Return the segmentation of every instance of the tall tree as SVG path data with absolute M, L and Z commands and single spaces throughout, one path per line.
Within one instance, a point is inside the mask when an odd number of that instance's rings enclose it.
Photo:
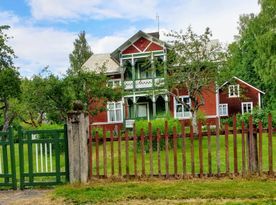
M 10 26 L 6 25 L 0 25 L 0 70 L 1 70 L 5 68 L 12 67 L 13 65 L 13 59 L 15 56 L 13 49 L 9 46 L 7 45 L 7 41 L 12 37 L 10 37 L 4 32 L 10 28 Z
M 105 104 L 107 101 L 116 100 L 121 97 L 121 89 L 113 89 L 107 86 L 108 77 L 104 73 L 105 69 L 105 65 L 98 68 L 99 72 L 90 71 L 89 69 L 82 67 L 83 65 L 90 56 L 93 55 L 85 37 L 85 33 L 84 31 L 79 34 L 78 38 L 74 41 L 74 48 L 73 52 L 69 55 L 70 61 L 71 66 L 66 75 L 64 81 L 72 96 L 71 107 L 72 103 L 77 101 L 81 102 L 85 110 L 89 112 L 91 116 L 94 115 L 106 108 Z
M 276 84 L 271 82 L 275 81 L 276 75 L 276 31 L 275 33 L 276 25 L 276 5 L 274 0 L 260 0 L 259 3 L 261 7 L 261 11 L 258 15 L 252 14 L 241 15 L 239 23 L 239 34 L 236 38 L 236 41 L 232 43 L 229 47 L 230 58 L 229 59 L 229 70 L 235 75 L 239 76 L 251 84 L 265 91 L 266 93 L 265 98 L 266 106 L 271 109 L 276 110 Z
M 10 102 L 9 102 L 12 98 L 16 98 L 19 96 L 20 92 L 20 80 L 19 73 L 15 67 L 13 65 L 13 60 L 15 56 L 13 50 L 7 43 L 10 38 L 10 37 L 4 32 L 10 28 L 10 27 L 6 25 L 2 26 L 0 26 L 0 91 L 1 89 L 0 96 L 0 109 L 2 113 L 3 117 L 3 125 L 4 123 L 2 130 L 7 130 L 9 126 L 13 121 L 15 117 L 15 113 L 14 112 L 10 112 Z
M 179 32 L 173 31 L 168 34 L 169 38 L 171 38 L 170 42 L 172 46 L 168 56 L 167 74 L 165 80 L 168 86 L 170 94 L 174 96 L 179 103 L 183 104 L 184 107 L 192 113 L 192 123 L 197 134 L 197 115 L 200 107 L 205 104 L 204 92 L 215 92 L 216 89 L 215 84 L 218 78 L 218 68 L 222 66 L 225 59 L 225 54 L 220 43 L 216 41 L 211 41 L 211 33 L 208 27 L 202 35 L 198 35 L 192 31 L 191 27 L 189 27 L 185 32 L 181 31 Z M 179 97 L 179 91 L 182 89 L 187 90 L 191 103 L 183 101 Z
M 85 35 L 85 31 L 81 31 L 83 32 L 80 32 L 77 39 L 75 39 L 74 44 L 74 49 L 70 55 L 69 54 L 70 65 L 70 69 L 67 71 L 70 73 L 75 73 L 79 71 L 84 63 L 86 62 L 91 55 L 93 55 L 93 53 L 86 39 Z

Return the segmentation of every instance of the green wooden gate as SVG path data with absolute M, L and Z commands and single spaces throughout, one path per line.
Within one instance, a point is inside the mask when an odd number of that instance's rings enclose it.
M 0 187 L 6 187 L 15 189 L 17 188 L 16 177 L 15 153 L 14 146 L 14 142 L 12 128 L 8 128 L 10 129 L 6 132 L 0 132 Z
M 30 131 L 19 129 L 18 133 L 19 137 L 19 147 L 20 189 L 24 189 L 26 187 L 52 185 L 63 183 L 69 181 L 68 158 L 67 128 L 65 124 L 64 129 L 48 130 L 34 130 Z

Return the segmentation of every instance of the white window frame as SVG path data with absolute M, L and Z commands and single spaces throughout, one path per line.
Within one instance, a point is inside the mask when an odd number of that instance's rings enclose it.
M 253 107 L 253 102 L 242 102 L 241 105 L 242 114 L 247 113 L 248 113 L 248 105 L 252 106 L 251 107 L 251 109 L 250 113 L 252 113 Z M 244 110 L 244 105 L 247 105 L 246 109 L 246 113 Z
M 228 94 L 229 98 L 239 97 L 240 95 L 240 85 L 238 84 L 234 85 L 229 85 L 228 88 Z M 234 91 L 232 96 L 231 94 L 231 89 Z M 236 92 L 237 90 L 237 94 Z
M 109 83 L 112 83 L 112 88 L 116 88 L 118 86 L 114 83 L 117 82 L 119 82 L 119 86 L 121 86 L 121 79 L 110 79 L 110 81 L 109 79 L 107 84 L 109 87 Z
M 174 117 L 180 119 L 188 119 L 192 117 L 190 116 L 192 116 L 190 111 L 186 112 L 184 110 L 184 105 L 180 103 L 175 99 L 177 98 L 174 98 Z M 180 105 L 182 106 L 182 116 L 177 116 L 177 106 Z M 185 96 L 179 96 L 179 98 L 183 100 L 184 98 L 188 98 L 189 100 L 190 101 L 186 104 L 191 105 L 191 100 L 189 96 L 187 95 L 183 95 Z M 185 113 L 188 113 L 188 115 L 183 114 Z
M 121 101 L 116 101 L 118 102 L 112 101 L 114 102 L 107 102 L 107 118 L 109 123 L 119 123 L 123 122 L 123 102 Z M 117 118 L 116 111 L 118 110 L 122 111 L 120 112 L 121 114 L 121 118 L 119 121 Z M 111 121 L 110 117 L 110 113 L 111 111 L 115 113 L 114 114 L 115 120 L 113 121 Z M 113 104 L 114 108 L 113 106 L 113 109 L 111 109 L 109 108 L 110 104 Z M 117 104 L 120 103 L 120 108 L 116 108 L 116 104 Z
M 228 109 L 228 104 L 226 103 L 222 104 L 219 104 L 219 115 L 222 116 L 228 116 L 228 112 L 229 114 Z M 223 109 L 224 105 L 226 109 L 226 113 L 222 113 Z

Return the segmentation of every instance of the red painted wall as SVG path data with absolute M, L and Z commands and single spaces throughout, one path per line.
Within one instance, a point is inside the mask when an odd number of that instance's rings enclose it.
M 220 88 L 219 95 L 220 100 L 219 103 L 222 104 L 228 104 L 228 112 L 229 116 L 233 115 L 234 114 L 240 113 L 242 112 L 241 107 L 241 103 L 244 102 L 253 102 L 253 107 L 258 106 L 258 95 L 259 91 L 237 80 L 236 79 L 236 84 L 237 82 L 240 86 L 240 97 L 238 97 L 232 98 L 234 97 L 229 98 L 228 95 L 228 87 L 227 83 L 221 90 Z
M 201 106 L 200 109 L 205 115 L 216 115 L 216 97 L 214 84 L 209 86 L 214 89 L 213 90 L 212 92 L 209 87 L 208 91 L 207 88 L 204 92 L 203 90 L 203 94 L 205 101 L 205 105 Z M 170 111 L 173 117 L 174 113 L 174 100 L 173 96 L 170 96 L 170 106 L 169 104 Z M 187 90 L 183 89 L 182 89 L 180 90 L 179 91 L 179 95 L 188 95 L 188 94 Z

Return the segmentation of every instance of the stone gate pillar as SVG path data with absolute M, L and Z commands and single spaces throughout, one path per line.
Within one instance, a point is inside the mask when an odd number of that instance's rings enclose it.
M 69 173 L 70 183 L 74 183 L 78 182 L 85 183 L 88 181 L 88 149 L 87 142 L 89 135 L 89 122 L 88 113 L 81 111 L 72 111 L 68 113 L 67 120 L 68 147 L 69 161 Z

